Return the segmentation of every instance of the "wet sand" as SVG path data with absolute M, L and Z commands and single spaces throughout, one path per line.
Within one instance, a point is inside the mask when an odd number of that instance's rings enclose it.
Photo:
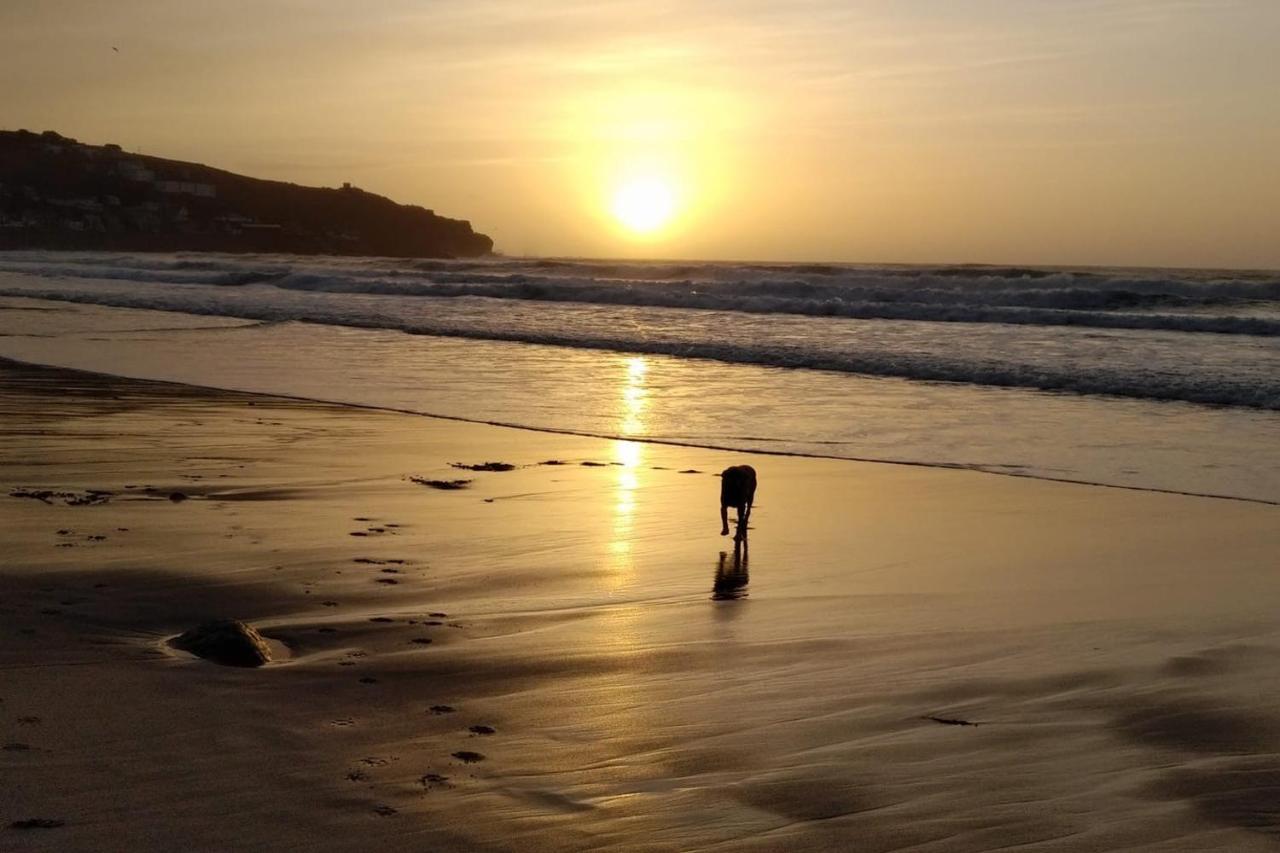
M 1274 849 L 1280 834 L 1280 678 L 1280 509 L 1262 505 L 900 466 L 736 454 L 524 431 L 0 363 L 0 848 L 23 850 L 831 850 L 889 851 Z M 280 660 L 258 670 L 218 666 L 171 649 L 166 641 L 205 618 L 242 618 L 279 644 Z M 746 552 L 719 536 L 717 470 L 747 460 L 760 472 L 760 492 Z

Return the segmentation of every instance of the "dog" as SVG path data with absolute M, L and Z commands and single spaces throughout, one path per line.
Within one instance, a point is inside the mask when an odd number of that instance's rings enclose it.
M 729 535 L 728 511 L 729 507 L 735 507 L 737 511 L 737 520 L 735 540 L 740 541 L 745 539 L 757 484 L 757 479 L 755 469 L 748 465 L 737 465 L 725 469 L 721 474 L 720 516 L 722 523 L 721 536 Z

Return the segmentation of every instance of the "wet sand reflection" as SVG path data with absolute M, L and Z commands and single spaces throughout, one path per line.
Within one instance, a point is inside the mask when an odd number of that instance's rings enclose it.
M 731 563 L 727 552 L 720 551 L 713 583 L 712 600 L 727 601 L 745 599 L 748 595 L 747 587 L 749 582 L 749 558 L 748 543 L 745 538 L 735 543 Z
M 614 464 L 618 466 L 615 484 L 612 538 L 609 547 L 614 591 L 630 583 L 634 575 L 633 541 L 636 504 L 636 492 L 639 487 L 645 446 L 638 442 L 622 440 L 613 442 Z M 618 406 L 618 431 L 621 436 L 643 435 L 646 431 L 643 414 L 647 403 L 644 382 L 648 367 L 643 357 L 627 357 L 620 361 L 623 373 Z

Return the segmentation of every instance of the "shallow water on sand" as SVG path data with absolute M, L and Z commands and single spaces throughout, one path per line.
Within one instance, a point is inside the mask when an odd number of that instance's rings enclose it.
M 0 356 L 125 375 L 374 406 L 546 429 L 697 445 L 972 468 L 991 472 L 1280 502 L 1280 413 L 1263 410 L 1068 394 L 727 363 L 673 356 L 441 337 L 297 322 L 265 323 L 220 317 L 9 298 L 0 304 Z

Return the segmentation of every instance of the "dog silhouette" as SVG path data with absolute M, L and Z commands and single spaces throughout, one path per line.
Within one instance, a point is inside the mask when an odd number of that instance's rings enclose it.
M 740 541 L 746 538 L 749 518 L 757 485 L 756 469 L 748 465 L 736 465 L 725 469 L 721 474 L 720 516 L 722 524 L 721 536 L 729 534 L 728 509 L 733 506 L 737 511 L 737 518 L 735 540 Z

